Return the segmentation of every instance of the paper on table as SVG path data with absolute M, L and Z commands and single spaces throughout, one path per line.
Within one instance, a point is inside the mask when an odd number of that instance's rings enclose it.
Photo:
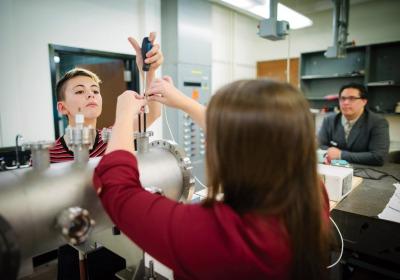
M 379 218 L 383 219 L 400 223 L 400 183 L 395 183 L 394 185 L 396 189 L 394 193 L 388 203 L 384 209 L 378 216 Z

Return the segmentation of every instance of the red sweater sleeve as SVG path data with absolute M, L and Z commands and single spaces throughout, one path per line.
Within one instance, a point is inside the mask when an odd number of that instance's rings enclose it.
M 94 185 L 106 211 L 119 229 L 138 245 L 155 258 L 173 270 L 176 279 L 222 279 L 228 275 L 231 279 L 243 279 L 248 276 L 269 275 L 278 280 L 287 273 L 287 266 L 290 261 L 291 254 L 286 241 L 282 236 L 279 224 L 273 219 L 268 224 L 263 220 L 251 216 L 246 218 L 238 215 L 229 207 L 221 203 L 217 203 L 212 207 L 206 208 L 199 204 L 186 205 L 171 200 L 165 197 L 149 193 L 142 188 L 139 178 L 136 159 L 131 153 L 124 151 L 115 151 L 104 156 L 95 170 L 94 175 Z
M 140 182 L 136 159 L 131 153 L 124 151 L 115 151 L 104 156 L 95 170 L 94 177 L 94 185 L 100 197 L 106 211 L 117 226 L 130 238 L 149 253 L 163 263 L 173 269 L 178 266 L 170 260 L 174 260 L 173 251 L 169 227 L 173 213 L 180 204 L 159 195 L 151 194 L 143 189 Z

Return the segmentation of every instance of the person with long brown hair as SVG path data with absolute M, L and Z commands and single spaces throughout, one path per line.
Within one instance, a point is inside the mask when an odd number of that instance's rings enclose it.
M 105 208 L 116 225 L 139 246 L 173 270 L 175 279 L 326 279 L 328 274 L 327 269 L 330 247 L 329 209 L 327 195 L 318 178 L 314 126 L 307 102 L 300 92 L 288 84 L 264 80 L 243 80 L 232 83 L 218 90 L 206 108 L 179 92 L 168 79 L 154 81 L 148 92 L 150 99 L 186 111 L 206 132 L 206 160 L 208 195 L 203 204 L 184 205 L 145 191 L 141 185 L 133 148 L 132 119 L 147 102 L 131 92 L 125 92 L 118 98 L 116 119 L 106 153 L 94 173 L 94 184 Z

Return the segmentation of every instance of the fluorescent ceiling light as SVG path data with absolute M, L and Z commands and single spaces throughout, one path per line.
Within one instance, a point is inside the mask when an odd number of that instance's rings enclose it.
M 269 4 L 269 0 L 221 0 L 221 1 L 230 5 L 244 10 L 260 17 L 265 18 L 270 18 Z M 298 29 L 310 26 L 314 23 L 309 19 L 309 18 L 295 11 L 280 3 L 278 3 L 277 12 L 277 20 L 283 20 L 288 21 L 291 29 Z
M 254 7 L 254 6 L 263 5 L 267 2 L 269 2 L 269 0 L 222 0 L 222 2 L 225 2 L 233 6 L 235 6 L 242 9 L 248 9 Z

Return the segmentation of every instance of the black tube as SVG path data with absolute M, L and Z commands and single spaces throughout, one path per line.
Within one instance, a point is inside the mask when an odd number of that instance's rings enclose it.
M 139 113 L 138 118 L 138 130 L 140 134 L 141 132 L 141 113 Z
M 147 114 L 145 112 L 143 115 L 143 122 L 144 132 L 146 132 L 147 123 L 146 125 Z
M 16 138 L 15 142 L 16 142 L 15 150 L 16 156 L 16 165 L 18 169 L 20 167 L 19 156 L 19 144 L 18 142 L 20 135 L 17 135 Z

